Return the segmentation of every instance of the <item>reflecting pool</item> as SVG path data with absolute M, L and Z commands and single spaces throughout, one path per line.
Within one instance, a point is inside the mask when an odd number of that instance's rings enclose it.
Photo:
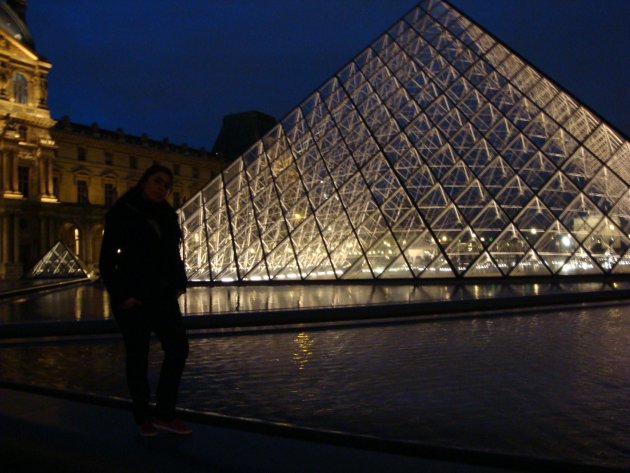
M 277 331 L 219 331 L 192 338 L 191 355 L 182 385 L 181 406 L 198 411 L 221 413 L 418 442 L 600 464 L 630 467 L 630 309 L 621 303 L 539 313 L 535 309 L 512 316 L 421 321 L 392 325 L 369 325 L 346 328 L 314 328 Z M 126 396 L 122 343 L 117 337 L 103 340 L 15 344 L 7 342 L 0 345 L 1 379 L 115 396 Z M 156 375 L 160 361 L 156 353 L 151 360 L 152 377 Z

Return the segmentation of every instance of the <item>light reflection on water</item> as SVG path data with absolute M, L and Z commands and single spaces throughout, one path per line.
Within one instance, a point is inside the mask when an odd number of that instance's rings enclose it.
M 313 354 L 313 347 L 315 343 L 315 339 L 311 337 L 306 333 L 302 332 L 296 335 L 293 341 L 295 348 L 293 355 L 293 360 L 296 365 L 298 369 L 303 370 L 309 359 Z
M 293 332 L 223 333 L 191 339 L 191 355 L 182 384 L 181 405 L 186 408 L 394 438 L 445 445 L 630 467 L 630 308 L 620 306 L 592 307 L 572 312 L 565 311 L 487 319 L 446 320 L 398 325 L 317 330 L 302 328 Z M 0 377 L 13 381 L 43 384 L 118 396 L 126 394 L 121 341 L 102 342 L 0 347 Z M 152 373 L 157 373 L 160 360 L 154 351 Z
M 180 306 L 184 315 L 218 315 L 235 312 L 246 313 L 272 310 L 318 308 L 337 308 L 350 306 L 398 304 L 445 301 L 470 301 L 503 297 L 524 297 L 546 294 L 610 290 L 614 289 L 610 284 L 601 282 L 590 282 L 554 284 L 547 283 L 527 284 L 523 283 L 453 284 L 429 284 L 424 282 L 420 284 L 337 284 L 254 286 L 194 286 L 189 288 L 185 296 L 180 299 Z M 85 284 L 60 290 L 33 294 L 22 298 L 0 300 L 0 323 L 48 320 L 94 320 L 112 318 L 108 295 L 100 284 Z M 630 289 L 630 282 L 616 283 L 616 289 Z

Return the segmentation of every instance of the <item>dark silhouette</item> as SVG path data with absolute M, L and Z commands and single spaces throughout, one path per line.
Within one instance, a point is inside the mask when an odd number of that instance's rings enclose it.
M 222 156 L 228 163 L 242 154 L 277 124 L 277 120 L 273 117 L 258 111 L 250 111 L 241 113 L 224 116 L 222 127 L 211 152 Z
M 112 311 L 124 338 L 126 350 L 126 374 L 133 407 L 133 414 L 141 435 L 150 436 L 158 434 L 155 427 L 181 434 L 190 433 L 190 429 L 174 415 L 179 384 L 188 354 L 189 345 L 177 299 L 186 291 L 186 274 L 179 252 L 181 233 L 176 213 L 166 199 L 172 186 L 173 174 L 168 168 L 155 164 L 145 172 L 137 184 L 120 198 L 107 214 L 100 260 L 100 272 L 110 296 Z M 151 331 L 156 334 L 165 353 L 156 394 L 157 400 L 154 418 L 149 411 L 150 387 L 147 375 Z

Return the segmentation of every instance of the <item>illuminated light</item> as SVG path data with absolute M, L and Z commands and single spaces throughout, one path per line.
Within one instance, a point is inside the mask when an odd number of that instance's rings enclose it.
M 293 354 L 293 360 L 297 366 L 299 370 L 303 370 L 305 365 L 309 362 L 309 357 L 313 355 L 312 348 L 314 344 L 314 340 L 309 337 L 306 333 L 302 332 L 303 333 L 299 333 L 293 341 L 295 343 L 297 350 Z
M 532 228 L 531 230 L 530 228 L 530 232 L 532 235 L 536 235 L 537 231 L 537 229 L 536 228 Z
M 562 244 L 566 247 L 570 247 L 571 245 L 571 239 L 569 236 L 565 235 L 566 236 L 563 236 L 561 240 Z
M 116 252 L 117 254 L 121 254 L 122 253 L 122 249 L 118 248 L 117 247 Z
M 446 236 L 442 236 L 441 240 L 444 242 L 446 242 L 448 239 L 448 237 Z
M 80 229 L 76 228 L 74 230 L 74 251 L 77 256 L 79 255 L 80 245 L 80 237 L 79 230 Z

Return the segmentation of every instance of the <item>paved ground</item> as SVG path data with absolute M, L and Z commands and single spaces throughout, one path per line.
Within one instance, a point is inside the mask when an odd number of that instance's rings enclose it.
M 164 433 L 153 439 L 145 439 L 138 436 L 128 412 L 124 410 L 0 388 L 0 468 L 4 473 L 69 472 L 114 472 L 118 473 L 171 472 L 254 472 L 258 473 L 337 472 L 405 472 L 503 472 L 512 470 L 480 467 L 338 446 L 193 423 L 194 433 L 186 438 Z

